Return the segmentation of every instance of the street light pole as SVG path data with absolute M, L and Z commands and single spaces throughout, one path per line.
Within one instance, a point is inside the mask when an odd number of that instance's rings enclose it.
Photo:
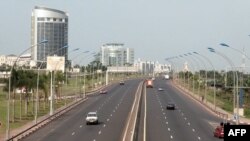
M 202 101 L 203 101 L 206 95 L 207 85 L 206 86 L 207 82 L 207 75 L 206 66 L 204 62 L 202 60 L 198 59 L 200 62 L 201 60 L 201 63 L 203 66 L 205 70 L 205 92 L 203 97 L 202 95 Z M 192 53 L 188 53 L 192 59 L 192 57 L 193 54 Z M 201 76 L 201 69 L 199 72 L 199 77 L 202 77 Z M 195 58 L 193 58 L 193 59 L 198 65 L 198 60 L 197 62 Z M 200 84 L 199 82 L 199 86 L 198 90 L 200 91 Z M 199 79 L 200 79 L 201 78 L 199 78 Z
M 34 118 L 35 122 L 36 124 L 37 122 L 38 109 L 39 95 L 38 93 L 39 89 L 39 74 L 41 73 L 39 73 L 42 66 L 45 61 L 43 61 L 37 69 L 37 84 L 36 93 L 36 97 L 35 112 L 35 120 Z M 53 52 L 48 55 L 52 55 L 56 53 L 62 49 L 67 48 L 69 47 L 67 45 L 63 47 L 58 49 L 54 52 Z M 45 57 L 41 60 L 43 60 L 47 57 L 43 56 Z
M 218 55 L 225 59 L 230 65 L 233 70 L 235 68 L 233 63 L 232 62 L 228 57 L 221 53 L 210 47 L 208 49 L 209 51 Z M 236 98 L 236 93 L 238 93 L 238 87 L 236 90 L 235 85 L 237 88 L 238 84 L 238 78 L 237 71 L 236 71 L 232 74 L 234 74 L 234 88 L 233 86 L 234 90 L 234 107 L 235 109 L 235 98 L 236 100 L 235 96 Z M 233 111 L 234 114 L 234 109 Z
M 206 62 L 210 62 L 208 63 L 212 66 L 214 74 L 214 88 L 213 91 L 214 89 L 213 93 L 214 92 L 213 96 L 214 98 L 213 99 L 214 109 L 216 109 L 216 93 L 215 80 L 215 69 L 213 65 L 209 59 L 205 56 L 196 52 L 193 52 L 193 53 L 198 55 L 202 57 L 206 60 L 208 61 Z M 206 95 L 205 98 L 206 100 Z
M 13 69 L 16 64 L 16 63 L 20 57 L 22 55 L 27 51 L 38 45 L 43 44 L 48 42 L 48 40 L 44 40 L 40 42 L 34 45 L 33 45 L 25 50 L 19 54 L 17 58 L 14 62 L 12 67 L 11 68 L 9 77 L 9 81 L 8 94 L 7 110 L 7 117 L 6 132 L 6 139 L 10 138 L 9 137 L 10 129 L 10 99 L 11 91 L 10 93 L 11 89 L 11 81 L 12 73 Z

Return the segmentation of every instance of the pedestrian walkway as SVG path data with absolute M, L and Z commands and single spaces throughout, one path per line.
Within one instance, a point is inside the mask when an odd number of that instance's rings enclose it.
M 236 118 L 234 114 L 226 111 L 219 107 L 215 107 L 212 103 L 209 102 L 204 100 L 204 98 L 203 98 L 198 95 L 192 93 L 192 92 L 185 88 L 181 86 L 176 83 L 172 82 L 174 83 L 172 85 L 180 90 L 184 92 L 193 98 L 201 104 L 207 108 L 211 111 L 218 116 L 222 118 L 228 122 L 232 122 L 236 123 L 237 122 Z M 250 125 L 250 119 L 242 116 L 238 116 L 239 124 L 246 124 Z

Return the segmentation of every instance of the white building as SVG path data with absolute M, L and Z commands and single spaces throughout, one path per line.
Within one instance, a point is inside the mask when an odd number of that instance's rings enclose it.
M 134 63 L 134 49 L 130 48 L 123 48 L 124 44 L 116 43 L 107 43 L 109 44 L 104 44 L 101 48 L 100 56 L 101 54 L 100 60 L 103 65 L 108 66 L 120 66 L 133 65 Z
M 10 55 L 1 55 L 0 58 L 0 65 L 5 65 L 12 66 L 17 59 L 17 56 L 12 54 Z
M 10 55 L 1 55 L 0 58 L 0 65 L 2 65 L 13 66 L 13 65 L 15 62 L 16 60 L 16 65 L 19 66 L 30 66 L 31 56 L 30 54 L 25 54 L 21 56 L 18 59 L 18 56 L 12 54 Z
M 152 75 L 158 73 L 169 73 L 171 69 L 171 65 L 167 64 L 161 64 L 157 61 L 148 61 L 148 60 L 146 61 L 139 59 L 135 62 L 135 66 L 138 68 L 138 72 L 145 74 L 149 74 Z

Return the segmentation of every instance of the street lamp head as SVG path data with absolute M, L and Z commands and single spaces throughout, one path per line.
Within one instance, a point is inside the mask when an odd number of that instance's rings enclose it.
M 44 40 L 40 42 L 37 44 L 41 44 L 48 43 L 48 40 Z
M 230 46 L 224 43 L 220 43 L 220 45 L 226 47 L 230 47 Z
M 88 53 L 90 51 L 85 51 L 82 53 Z
M 66 45 L 61 48 L 68 48 L 68 45 Z
M 215 53 L 215 50 L 209 50 L 210 52 Z
M 213 48 L 209 47 L 206 49 L 215 51 L 215 49 Z
M 75 49 L 71 51 L 76 51 L 80 49 L 78 48 Z

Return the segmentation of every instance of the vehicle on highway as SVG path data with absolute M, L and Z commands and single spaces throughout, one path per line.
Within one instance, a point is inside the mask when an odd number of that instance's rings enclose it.
M 163 88 L 159 87 L 158 90 L 159 91 L 163 91 Z
M 217 126 L 214 131 L 214 136 L 220 138 L 224 138 L 224 126 L 223 125 L 221 126 Z
M 107 94 L 107 90 L 106 89 L 102 89 L 101 91 L 100 89 L 100 94 Z
M 166 80 L 170 80 L 168 79 L 170 78 L 168 74 L 164 75 L 164 77 Z
M 119 83 L 120 85 L 124 85 L 126 83 L 124 81 L 120 81 Z
M 147 80 L 146 81 L 146 88 L 153 88 L 153 80 L 149 79 Z
M 175 104 L 172 102 L 168 102 L 167 106 L 166 107 L 167 110 L 175 110 Z
M 87 114 L 86 121 L 86 125 L 93 124 L 98 124 L 99 123 L 98 120 L 97 112 L 90 112 Z

